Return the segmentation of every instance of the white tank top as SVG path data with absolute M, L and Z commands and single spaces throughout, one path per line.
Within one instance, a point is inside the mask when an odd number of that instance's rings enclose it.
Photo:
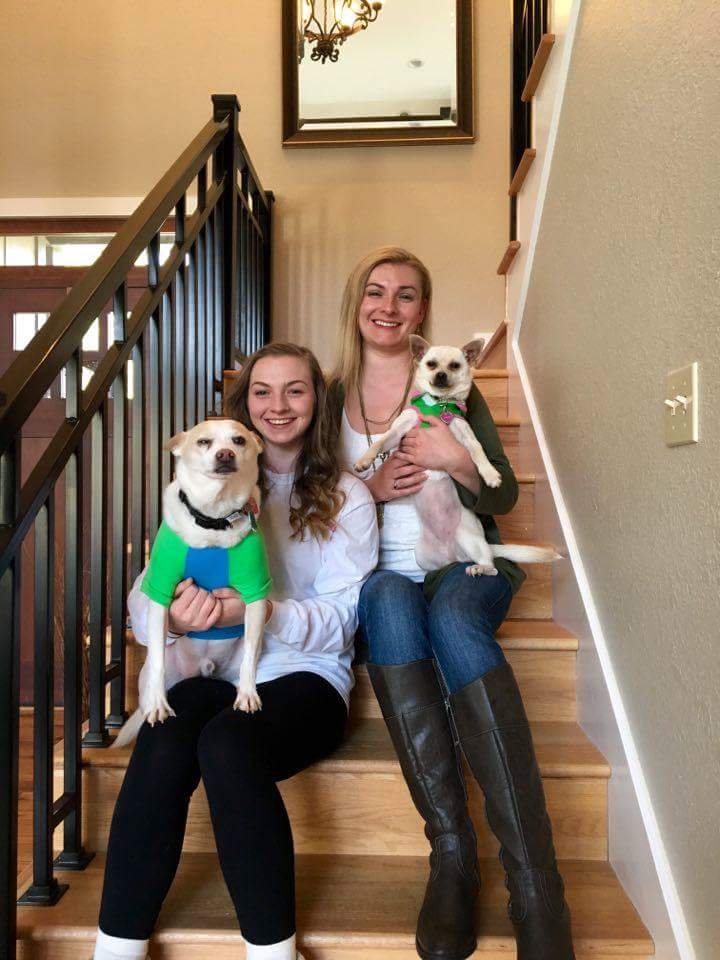
M 384 507 L 383 524 L 380 530 L 379 557 L 378 569 L 391 570 L 404 575 L 417 582 L 422 582 L 426 574 L 418 565 L 415 558 L 414 548 L 420 537 L 420 523 L 412 497 L 404 497 L 387 502 Z M 343 409 L 339 446 L 339 455 L 341 466 L 349 472 L 354 474 L 353 465 L 368 448 L 368 443 L 365 435 L 356 431 L 351 427 L 346 413 Z M 363 479 L 373 472 L 371 467 L 368 473 L 359 475 Z M 372 442 L 376 440 L 381 434 L 371 435 Z

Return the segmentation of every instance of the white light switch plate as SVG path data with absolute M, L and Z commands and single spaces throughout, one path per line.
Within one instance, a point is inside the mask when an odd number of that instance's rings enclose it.
M 698 389 L 698 362 L 693 363 L 669 373 L 667 377 L 665 398 L 676 403 L 674 409 L 665 403 L 665 437 L 667 445 L 672 446 L 699 442 Z M 688 402 L 684 404 L 678 401 L 678 397 L 687 398 Z

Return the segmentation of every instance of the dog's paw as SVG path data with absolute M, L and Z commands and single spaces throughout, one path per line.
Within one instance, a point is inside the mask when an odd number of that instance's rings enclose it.
M 361 473 L 365 471 L 370 467 L 372 463 L 372 459 L 362 458 L 355 463 L 353 468 L 356 473 Z
M 485 575 L 496 576 L 498 572 L 494 566 L 490 564 L 475 564 L 470 566 L 466 567 L 465 572 L 468 576 L 474 577 L 480 575 Z
M 496 488 L 500 486 L 502 482 L 501 475 L 495 468 L 491 467 L 484 470 L 481 475 L 486 485 L 492 488 Z
M 253 713 L 262 709 L 262 703 L 255 687 L 245 687 L 237 686 L 237 695 L 234 704 L 234 709 L 249 713 Z
M 164 689 L 162 690 L 150 691 L 143 696 L 140 707 L 144 720 L 152 726 L 156 723 L 161 723 L 170 717 L 174 717 L 175 713 L 168 703 Z

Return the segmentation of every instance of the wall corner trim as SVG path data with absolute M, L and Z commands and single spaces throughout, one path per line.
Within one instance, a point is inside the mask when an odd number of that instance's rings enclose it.
M 570 518 L 550 453 L 518 341 L 513 337 L 512 348 L 515 362 L 567 548 L 600 663 L 625 756 L 632 784 L 635 791 L 649 846 L 673 933 L 682 960 L 697 960 L 654 809 L 611 660 L 589 581 L 580 554 Z

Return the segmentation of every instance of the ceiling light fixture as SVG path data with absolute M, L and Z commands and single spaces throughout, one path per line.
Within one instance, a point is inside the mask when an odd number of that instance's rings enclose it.
M 382 8 L 384 0 L 302 0 L 301 15 L 300 60 L 305 40 L 315 45 L 312 51 L 311 60 L 325 63 L 328 59 L 332 62 L 337 62 L 339 55 L 339 47 L 351 36 L 367 28 L 369 24 L 376 20 Z

